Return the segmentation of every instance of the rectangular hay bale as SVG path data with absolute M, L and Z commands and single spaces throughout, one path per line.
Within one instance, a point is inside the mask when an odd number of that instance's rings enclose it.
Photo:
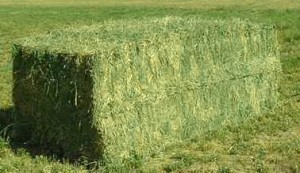
M 14 70 L 14 82 L 13 97 L 16 110 L 16 119 L 27 139 L 53 147 L 53 151 L 58 151 L 71 158 L 82 156 L 107 162 L 121 163 L 135 154 L 145 157 L 169 144 L 202 136 L 209 130 L 219 129 L 227 124 L 237 123 L 248 117 L 263 114 L 276 106 L 278 99 L 277 85 L 281 70 L 275 28 L 236 19 L 231 21 L 207 20 L 196 17 L 166 17 L 140 20 L 127 20 L 107 21 L 97 25 L 55 31 L 45 34 L 26 38 L 13 45 Z

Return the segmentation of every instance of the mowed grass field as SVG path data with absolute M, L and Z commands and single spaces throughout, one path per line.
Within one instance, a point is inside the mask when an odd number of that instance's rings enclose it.
M 91 24 L 110 19 L 119 19 L 142 18 L 148 16 L 179 16 L 196 15 L 205 18 L 220 19 L 237 17 L 255 22 L 273 24 L 278 31 L 278 36 L 283 73 L 282 79 L 280 83 L 281 105 L 275 110 L 268 114 L 248 119 L 238 126 L 229 126 L 219 131 L 211 131 L 202 138 L 168 146 L 162 153 L 155 155 L 150 159 L 135 157 L 127 162 L 128 167 L 124 168 L 111 166 L 107 168 L 100 168 L 92 171 L 123 172 L 300 172 L 300 0 L 267 0 L 263 1 L 247 0 L 240 2 L 238 0 L 184 1 L 175 0 L 171 1 L 127 1 L 113 0 L 108 2 L 92 0 L 84 1 L 75 0 L 63 1 L 54 0 L 50 1 L 29 0 L 19 1 L 0 1 L 0 130 L 2 137 L 0 141 L 0 172 L 88 172 L 83 165 L 73 165 L 64 161 L 58 162 L 55 157 L 48 157 L 39 155 L 39 149 L 17 147 L 9 141 L 8 133 L 12 126 L 11 114 L 13 107 L 11 95 L 12 85 L 12 63 L 10 50 L 13 40 L 19 38 L 37 33 L 44 33 L 55 29 L 77 24 Z

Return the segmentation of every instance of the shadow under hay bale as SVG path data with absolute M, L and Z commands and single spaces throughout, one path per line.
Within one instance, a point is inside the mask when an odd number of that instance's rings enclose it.
M 10 138 L 11 133 L 13 126 L 14 121 L 13 120 L 13 108 L 8 108 L 4 109 L 0 109 L 0 136 L 5 139 Z
M 84 162 L 89 161 L 88 159 L 84 158 L 85 160 L 78 160 L 79 156 L 73 158 L 67 157 L 62 149 L 58 149 L 58 147 L 53 147 L 50 145 L 41 145 L 38 143 L 33 143 L 33 142 L 29 140 L 30 132 L 33 128 L 28 125 L 29 124 L 16 123 L 14 115 L 15 115 L 14 109 L 15 108 L 12 107 L 4 109 L 0 109 L 0 138 L 4 139 L 9 145 L 10 149 L 16 154 L 24 151 L 34 158 L 41 155 L 47 156 L 60 161 L 66 161 L 66 160 L 72 163 L 80 162 L 80 161 Z M 97 166 L 90 163 L 87 167 L 93 168 L 93 166 Z M 23 136 L 25 134 L 28 136 Z
M 256 116 L 268 111 L 276 106 L 278 97 L 277 84 L 281 71 L 275 30 L 271 27 L 240 20 L 224 21 L 212 21 L 191 17 L 187 18 L 167 17 L 141 20 L 109 21 L 93 26 L 53 31 L 46 35 L 33 36 L 19 41 L 13 45 L 14 75 L 13 101 L 16 107 L 16 121 L 20 124 L 26 124 L 26 129 L 19 129 L 28 140 L 59 150 L 66 156 L 72 158 L 83 156 L 92 160 L 99 160 L 106 163 L 123 164 L 131 156 L 148 157 L 151 153 L 160 151 L 167 145 L 205 134 L 208 129 L 216 130 L 230 123 L 237 123 L 250 116 Z

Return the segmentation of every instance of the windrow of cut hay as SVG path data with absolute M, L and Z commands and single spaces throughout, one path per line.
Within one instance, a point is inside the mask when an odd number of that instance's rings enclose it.
M 25 135 L 33 141 L 52 146 L 54 151 L 59 150 L 69 157 L 83 156 L 94 159 L 101 159 L 118 164 L 135 155 L 146 157 L 161 150 L 168 144 L 200 137 L 210 130 L 217 130 L 224 126 L 237 123 L 248 117 L 262 114 L 273 108 L 278 103 L 278 81 L 281 70 L 276 32 L 272 26 L 267 26 L 237 19 L 224 21 L 218 20 L 207 20 L 196 17 L 166 17 L 164 18 L 148 18 L 141 20 L 126 20 L 108 21 L 95 25 L 54 31 L 44 35 L 29 37 L 17 42 L 13 47 L 14 69 L 14 103 L 17 111 L 16 118 L 20 125 L 19 129 L 29 129 Z

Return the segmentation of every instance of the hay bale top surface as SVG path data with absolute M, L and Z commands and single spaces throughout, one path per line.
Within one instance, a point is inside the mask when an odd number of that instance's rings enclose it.
M 154 41 L 156 39 L 162 39 L 174 36 L 180 39 L 185 36 L 203 37 L 202 36 L 212 37 L 215 35 L 215 40 L 238 36 L 237 34 L 246 34 L 257 33 L 267 28 L 268 30 L 273 28 L 270 26 L 263 26 L 259 24 L 255 24 L 248 21 L 237 19 L 225 21 L 219 20 L 208 20 L 192 16 L 194 17 L 175 17 L 153 18 L 146 18 L 142 20 L 135 19 L 127 20 L 110 20 L 97 24 L 86 26 L 74 26 L 64 29 L 60 29 L 49 32 L 46 34 L 40 34 L 24 38 L 16 41 L 16 44 L 26 48 L 45 51 L 52 53 L 61 53 L 87 55 L 102 53 L 116 49 L 115 45 L 134 43 L 141 44 Z M 220 37 L 220 34 L 225 37 Z

